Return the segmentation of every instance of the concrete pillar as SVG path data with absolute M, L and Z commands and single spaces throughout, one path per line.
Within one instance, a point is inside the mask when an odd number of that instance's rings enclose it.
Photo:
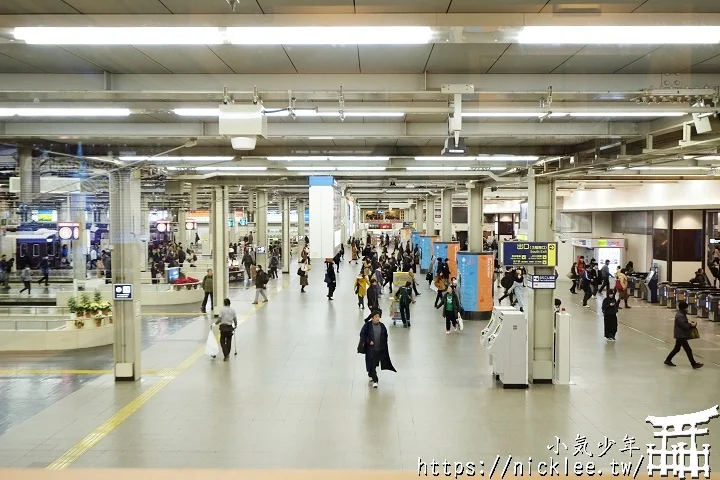
M 197 186 L 195 183 L 191 183 L 190 192 L 190 211 L 194 211 L 198 209 L 197 194 Z
M 309 192 L 310 204 L 310 257 L 314 259 L 321 259 L 332 258 L 340 242 L 340 236 L 335 237 L 335 233 L 340 227 L 340 219 L 335 217 L 336 209 L 340 208 L 340 196 L 335 179 L 330 176 L 311 176 L 309 180 L 310 188 Z
M 348 205 L 348 201 L 345 195 L 343 194 L 340 199 L 340 203 L 341 239 L 341 245 L 346 245 L 348 237 L 347 232 L 349 227 L 348 224 L 349 221 L 347 211 Z
M 254 243 L 259 247 L 263 247 L 267 250 L 268 246 L 267 233 L 268 196 L 266 191 L 258 191 L 257 196 L 256 234 L 254 236 Z M 266 269 L 267 269 L 267 253 L 256 253 L 256 263 Z
M 60 210 L 58 213 L 58 217 L 59 221 L 64 222 L 71 222 L 75 221 L 75 217 L 71 212 L 70 203 L 71 205 L 70 195 L 67 195 L 65 199 L 61 201 Z
M 179 209 L 177 217 L 177 225 L 178 231 L 176 237 L 176 241 L 182 244 L 184 250 L 186 249 L 188 244 L 187 239 L 187 231 L 185 227 L 187 220 L 187 212 L 183 209 Z
M 139 251 L 142 245 L 137 234 L 140 228 L 140 170 L 123 170 L 109 172 L 110 212 L 110 224 L 109 235 L 111 247 L 111 266 L 113 291 L 117 296 L 117 290 L 123 291 L 122 285 L 131 290 L 132 298 L 124 300 L 114 300 L 113 314 L 114 324 L 114 337 L 113 352 L 115 368 L 114 372 L 116 380 L 138 380 L 141 376 L 141 353 L 142 349 L 141 334 L 140 297 L 141 280 L 140 276 Z
M 440 238 L 444 242 L 450 242 L 452 238 L 452 200 L 453 190 L 442 190 L 442 201 L 441 206 L 442 212 Z
M 551 383 L 553 378 L 553 350 L 554 336 L 553 332 L 554 316 L 554 291 L 539 289 L 535 290 L 527 288 L 524 290 L 529 293 L 527 310 L 528 316 L 529 366 L 529 379 L 535 383 Z M 546 177 L 535 177 L 532 170 L 528 178 L 528 240 L 532 242 L 554 242 L 555 204 L 556 188 L 555 181 Z M 538 275 L 554 275 L 555 267 L 528 267 L 528 273 Z
M 434 235 L 435 229 L 435 197 L 431 196 L 428 196 L 426 207 L 425 235 L 431 236 Z
M 254 223 L 256 222 L 256 208 L 257 202 L 255 193 L 250 193 L 249 198 L 249 205 L 248 209 L 249 219 L 248 221 Z
M 210 215 L 210 226 L 212 233 L 212 260 L 214 276 L 213 289 L 213 307 L 212 311 L 216 316 L 223 305 L 223 300 L 228 297 L 229 271 L 227 262 L 228 252 L 227 222 L 229 207 L 229 196 L 228 187 L 224 186 L 214 186 L 212 192 Z
M 291 250 L 290 245 L 290 198 L 284 195 L 281 199 L 282 235 L 282 273 L 290 273 Z
M 424 226 L 425 215 L 424 210 L 425 204 L 425 200 L 417 200 L 416 215 L 416 223 L 415 227 L 416 231 L 421 233 L 424 231 L 423 224 Z
M 483 192 L 483 186 L 478 184 L 473 184 L 469 190 L 468 229 L 468 250 L 472 252 L 479 252 L 483 250 L 483 227 L 484 215 L 483 211 L 484 207 Z
M 143 246 L 141 254 L 141 271 L 147 271 L 149 262 L 148 251 L 148 244 L 150 240 L 149 211 L 150 211 L 149 200 L 148 198 L 141 198 L 140 203 L 140 238 L 143 242 Z
M 73 221 L 78 223 L 79 227 L 79 239 L 73 241 L 72 247 L 73 275 L 74 279 L 82 281 L 87 280 L 87 255 L 88 251 L 86 227 L 87 223 L 86 206 L 86 197 L 84 193 L 73 193 L 70 197 L 71 202 L 70 207 L 71 212 L 74 218 Z
M 298 200 L 297 204 L 298 220 L 298 236 L 304 237 L 306 235 L 305 226 L 305 216 L 306 204 L 305 200 Z
M 20 178 L 20 202 L 27 205 L 32 202 L 33 187 L 32 182 L 33 168 L 32 149 L 28 148 L 19 148 L 18 151 Z

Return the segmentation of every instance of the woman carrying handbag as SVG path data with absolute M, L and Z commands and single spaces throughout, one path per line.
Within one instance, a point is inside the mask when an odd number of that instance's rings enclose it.
M 666 359 L 664 364 L 671 367 L 677 366 L 672 361 L 673 357 L 679 352 L 681 348 L 685 350 L 693 369 L 699 369 L 704 365 L 695 361 L 688 340 L 699 338 L 699 333 L 697 329 L 697 323 L 694 321 L 688 321 L 687 316 L 687 312 L 688 304 L 682 300 L 678 305 L 678 311 L 675 316 L 674 329 L 675 346 Z

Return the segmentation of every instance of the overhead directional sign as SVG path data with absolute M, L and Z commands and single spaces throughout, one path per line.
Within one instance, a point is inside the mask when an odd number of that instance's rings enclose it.
M 512 242 L 508 241 L 502 243 L 503 253 L 503 264 L 507 266 L 526 266 L 553 267 L 557 266 L 557 243 L 553 242 Z

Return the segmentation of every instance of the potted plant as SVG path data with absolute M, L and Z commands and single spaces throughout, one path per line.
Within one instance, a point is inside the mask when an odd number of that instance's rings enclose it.
M 77 301 L 75 297 L 70 297 L 67 302 L 67 305 L 70 313 L 76 315 L 76 317 L 81 317 L 83 313 L 79 311 Z
M 79 306 L 81 307 L 84 313 L 86 318 L 91 318 L 92 314 L 90 307 L 91 304 L 89 295 L 87 293 L 83 293 L 80 298 Z
M 112 310 L 112 304 L 108 301 L 104 301 L 100 303 L 100 307 L 103 315 L 109 315 Z
M 101 327 L 102 325 L 103 318 L 102 314 L 98 313 L 95 315 L 95 319 L 96 327 Z
M 83 328 L 84 326 L 84 320 L 80 318 L 77 318 L 74 323 L 75 327 L 78 328 Z

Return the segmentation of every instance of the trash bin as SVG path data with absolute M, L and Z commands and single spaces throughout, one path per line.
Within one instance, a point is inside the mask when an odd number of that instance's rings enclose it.
M 716 293 L 708 295 L 706 303 L 708 304 L 708 320 L 715 322 L 720 321 L 720 294 Z
M 664 282 L 659 284 L 658 288 L 659 296 L 659 302 L 661 306 L 667 306 L 668 298 L 668 292 L 669 284 L 668 282 Z
M 709 318 L 709 301 L 708 297 L 713 293 L 709 291 L 702 291 L 698 292 L 696 302 L 697 315 L 701 318 Z

